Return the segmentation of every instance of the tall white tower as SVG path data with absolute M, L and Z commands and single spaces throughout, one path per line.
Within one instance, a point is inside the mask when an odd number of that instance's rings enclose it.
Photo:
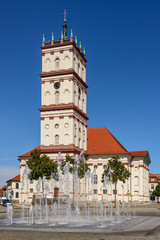
M 59 152 L 66 154 L 67 153 L 74 153 L 72 154 L 80 153 L 83 149 L 86 153 L 87 147 L 87 122 L 88 118 L 86 112 L 86 103 L 87 89 L 88 87 L 86 83 L 86 65 L 85 48 L 82 53 L 81 46 L 81 42 L 77 45 L 77 37 L 73 41 L 73 33 L 71 29 L 71 32 L 70 38 L 67 37 L 67 33 L 66 16 L 64 19 L 63 30 L 61 33 L 61 39 L 57 41 L 54 41 L 54 36 L 52 32 L 52 41 L 45 42 L 45 37 L 43 34 L 42 53 L 42 73 L 40 74 L 41 80 L 41 106 L 40 110 L 41 114 L 41 152 L 48 154 L 56 154 Z

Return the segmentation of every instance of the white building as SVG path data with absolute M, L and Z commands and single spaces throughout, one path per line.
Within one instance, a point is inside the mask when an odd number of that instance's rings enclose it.
M 106 128 L 91 128 L 87 129 L 87 122 L 88 118 L 86 112 L 87 85 L 86 82 L 86 62 L 85 49 L 82 53 L 81 44 L 77 46 L 77 37 L 74 42 L 72 31 L 70 38 L 67 38 L 66 31 L 66 20 L 64 20 L 63 31 L 61 34 L 61 40 L 55 42 L 52 34 L 52 42 L 45 42 L 45 37 L 43 37 L 42 50 L 42 73 L 40 74 L 41 80 L 41 106 L 40 110 L 41 116 L 41 142 L 37 149 L 40 149 L 42 154 L 48 155 L 51 160 L 55 160 L 58 152 L 62 153 L 64 159 L 66 154 L 76 155 L 80 153 L 84 149 L 84 155 L 87 159 L 92 172 L 94 168 L 97 168 L 96 173 L 97 177 L 90 193 L 90 200 L 97 195 L 99 200 L 105 197 L 112 199 L 113 189 L 108 187 L 107 191 L 102 188 L 101 178 L 103 171 L 107 164 L 109 159 L 113 156 L 118 155 L 124 165 L 128 168 L 132 175 L 128 181 L 124 184 L 118 182 L 118 200 L 128 199 L 129 195 L 130 200 L 145 201 L 149 201 L 148 184 L 148 177 L 150 160 L 148 151 L 128 152 Z M 29 191 L 29 200 L 32 199 L 33 194 L 37 194 L 36 189 L 36 181 L 32 181 L 29 185 L 28 189 L 21 191 L 21 198 L 22 203 L 26 198 L 26 191 Z M 31 151 L 19 156 L 20 166 L 20 172 L 21 178 L 27 161 L 30 156 Z M 85 182 L 81 182 L 81 196 L 85 194 L 84 186 Z

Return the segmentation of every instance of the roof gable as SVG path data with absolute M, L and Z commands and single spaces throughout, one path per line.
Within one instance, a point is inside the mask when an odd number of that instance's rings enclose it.
M 20 175 L 19 175 L 15 176 L 15 177 L 11 179 L 6 181 L 6 182 L 13 181 L 20 181 Z
M 17 157 L 30 157 L 31 156 L 31 152 L 35 150 L 35 149 L 40 150 L 40 144 L 39 146 L 26 153 L 19 156 Z
M 135 156 L 139 157 L 143 157 L 147 155 L 148 151 L 131 151 L 129 152 L 132 156 L 137 157 Z
M 104 154 L 127 154 L 128 152 L 119 142 L 110 132 L 107 128 L 103 127 L 105 128 L 88 128 L 87 131 L 87 147 L 88 153 L 89 155 Z

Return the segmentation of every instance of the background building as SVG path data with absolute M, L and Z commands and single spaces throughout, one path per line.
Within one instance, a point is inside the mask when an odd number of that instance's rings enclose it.
M 20 189 L 20 175 L 19 175 L 15 176 L 15 177 L 11 179 L 6 181 L 7 184 L 6 193 L 7 198 L 11 200 L 15 203 L 19 203 Z
M 4 197 L 6 197 L 6 193 L 7 185 L 3 186 L 0 190 L 0 201 L 1 203 L 1 199 Z
M 149 173 L 149 196 L 150 200 L 154 200 L 153 201 L 155 200 L 155 196 L 152 195 L 154 194 L 152 194 L 158 184 L 160 184 L 160 181 L 159 174 L 155 175 L 156 174 Z

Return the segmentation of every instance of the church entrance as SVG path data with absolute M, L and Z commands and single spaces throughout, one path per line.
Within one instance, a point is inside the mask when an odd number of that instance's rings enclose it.
M 58 196 L 59 188 L 54 188 L 54 197 L 57 197 Z

